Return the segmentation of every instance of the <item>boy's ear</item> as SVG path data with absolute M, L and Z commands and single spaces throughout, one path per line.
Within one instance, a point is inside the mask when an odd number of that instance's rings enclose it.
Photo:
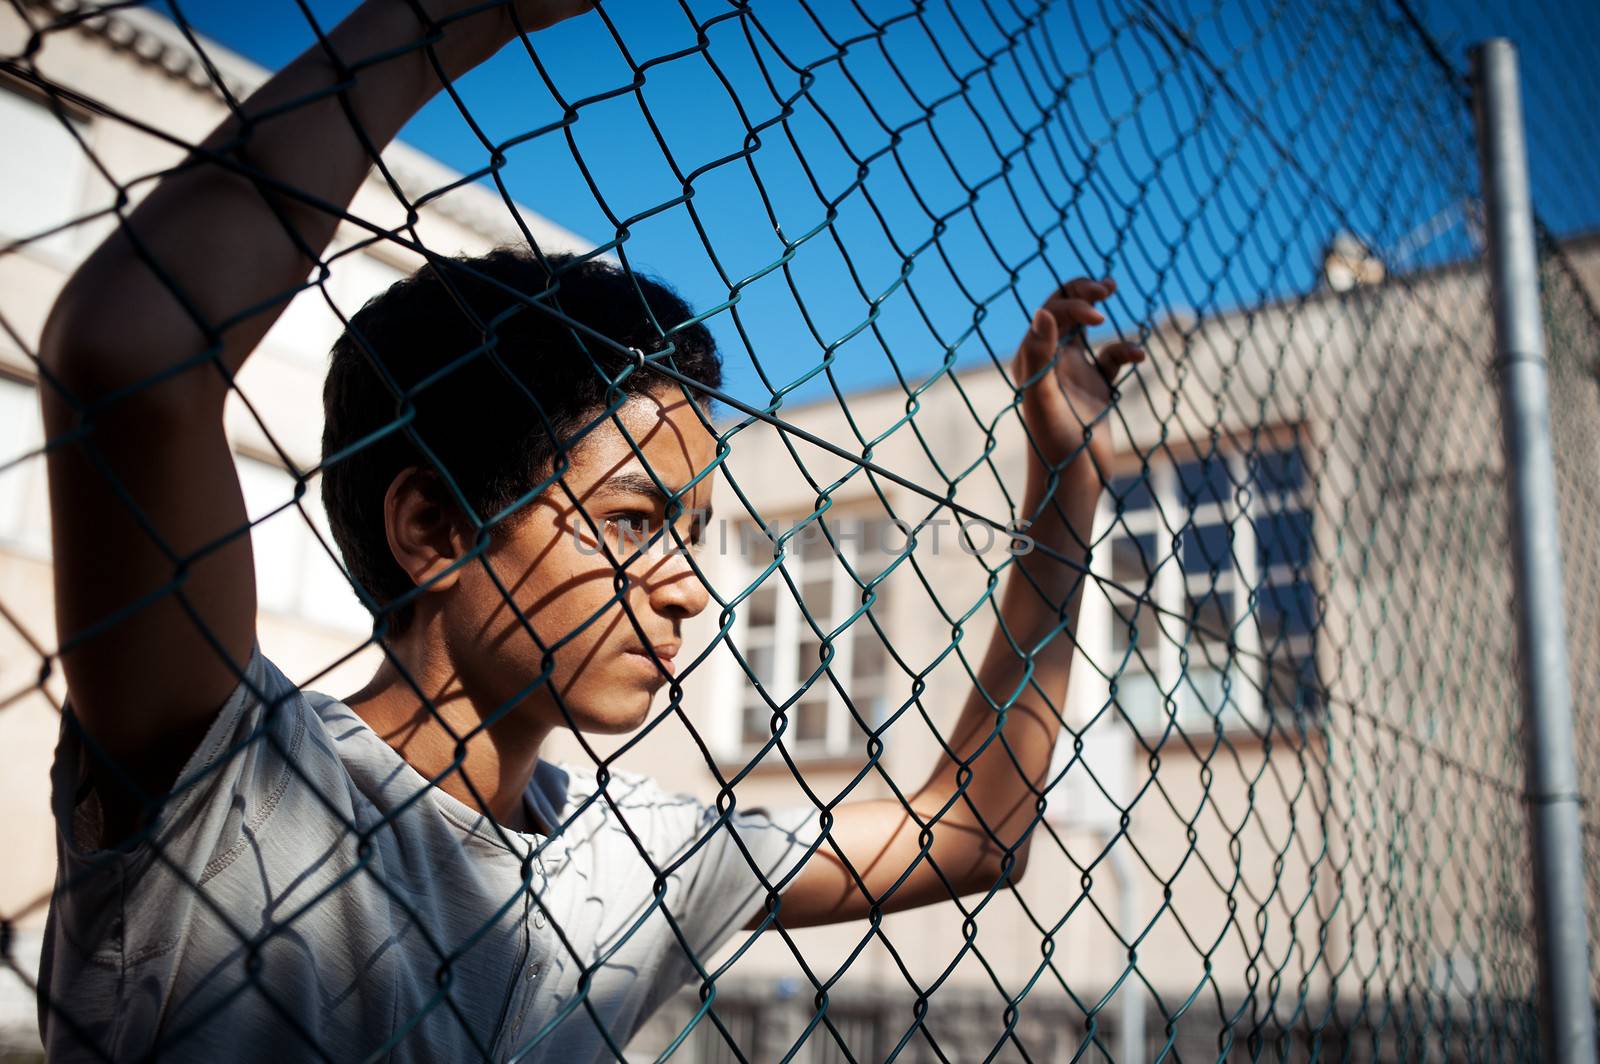
M 438 580 L 429 586 L 434 590 L 449 589 L 459 580 L 460 570 L 451 568 L 470 547 L 460 509 L 435 470 L 410 466 L 396 475 L 387 489 L 384 500 L 384 520 L 389 549 L 396 562 L 410 577 L 415 586 Z

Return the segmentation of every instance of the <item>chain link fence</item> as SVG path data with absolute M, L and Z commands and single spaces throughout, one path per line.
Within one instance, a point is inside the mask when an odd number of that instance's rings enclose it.
M 1600 398 L 1593 383 L 1600 363 L 1600 310 L 1595 303 L 1596 274 L 1568 255 L 1550 234 L 1540 237 L 1541 275 L 1550 357 L 1552 412 L 1561 517 L 1561 544 L 1568 575 L 1567 619 L 1571 654 L 1580 791 L 1584 799 L 1583 824 L 1586 867 L 1596 868 L 1598 828 L 1590 802 L 1600 786 L 1600 770 L 1595 743 L 1600 721 L 1596 685 L 1596 604 L 1586 590 L 1598 573 L 1594 537 L 1586 533 L 1597 504 L 1591 472 L 1600 453 L 1595 417 L 1600 414 Z M 1590 941 L 1600 929 L 1600 907 L 1593 903 L 1593 886 L 1588 914 Z M 1600 997 L 1600 983 L 1593 983 L 1595 997 Z
M 1541 1045 L 1507 495 L 1464 45 L 1500 33 L 1522 48 L 1542 270 L 1587 863 L 1600 864 L 1600 604 L 1600 235 L 1592 68 L 1578 42 L 1600 38 L 1595 9 L 1396 3 L 685 3 L 615 4 L 516 39 L 478 72 L 454 72 L 421 34 L 389 54 L 427 57 L 446 89 L 401 136 L 448 156 L 458 173 L 393 153 L 347 210 L 210 148 L 201 157 L 245 175 L 284 218 L 311 209 L 340 220 L 333 251 L 311 246 L 312 281 L 197 323 L 213 335 L 264 311 L 325 306 L 380 369 L 395 337 L 361 334 L 360 301 L 413 267 L 463 250 L 452 224 L 548 254 L 576 250 L 499 318 L 460 298 L 482 340 L 397 370 L 394 414 L 334 453 L 308 453 L 291 439 L 323 360 L 228 378 L 234 450 L 280 477 L 248 499 L 262 609 L 259 646 L 310 693 L 348 662 L 377 666 L 401 614 L 339 551 L 317 497 L 329 470 L 430 430 L 413 400 L 453 375 L 488 371 L 509 397 L 468 412 L 465 436 L 506 410 L 551 424 L 495 346 L 518 314 L 552 321 L 593 359 L 583 388 L 616 411 L 629 372 L 694 384 L 678 363 L 701 325 L 723 353 L 707 485 L 727 534 L 693 562 L 705 593 L 670 683 L 625 735 L 583 736 L 560 691 L 549 750 L 595 789 L 550 799 L 543 831 L 520 832 L 521 881 L 460 944 L 429 944 L 426 1007 L 403 1009 L 353 1057 L 312 1038 L 270 966 L 274 948 L 328 949 L 310 932 L 426 892 L 369 855 L 400 839 L 461 765 L 425 773 L 393 814 L 320 796 L 330 827 L 298 829 L 354 862 L 308 897 L 290 885 L 262 911 L 228 911 L 218 868 L 176 881 L 194 921 L 227 923 L 237 945 L 186 1000 L 166 985 L 145 1054 L 180 1060 L 275 1001 L 282 1051 L 294 1059 L 429 1059 L 437 1032 L 472 1029 L 474 1008 L 449 988 L 504 923 L 548 930 L 561 983 L 509 1001 L 471 1051 L 495 1059 L 537 1059 L 581 1044 L 599 1059 L 714 1061 L 1537 1059 Z M 0 464 L 15 514 L 42 512 L 46 455 L 81 445 L 135 385 L 62 434 L 36 430 L 44 310 L 71 269 L 135 204 L 258 85 L 212 38 L 268 36 L 218 6 L 12 1 L 3 22 L 0 101 L 23 142 L 4 170 L 20 204 L 72 161 L 78 197 L 50 212 L 12 209 L 0 226 L 0 375 L 25 393 Z M 1022 520 L 1032 449 L 1011 356 L 1036 307 L 1067 277 L 1116 277 L 1089 350 L 1126 339 L 1145 350 L 1088 431 L 1109 438 L 1091 536 L 1042 544 L 1077 572 L 1082 600 L 1048 641 L 1074 651 L 1066 690 L 996 691 L 983 735 L 956 736 L 1022 561 L 1000 545 Z M 927 846 L 958 810 L 980 752 L 1026 749 L 1014 707 L 1046 701 L 1053 752 L 1002 852 L 1027 837 L 1027 874 L 936 897 L 893 914 L 892 889 L 858 918 L 814 930 L 788 927 L 765 867 L 748 897 L 667 894 L 667 878 L 714 853 L 742 868 L 731 814 L 766 805 L 858 896 L 867 882 L 832 832 L 853 802 L 901 803 Z M 51 555 L 17 517 L 0 535 L 1 721 L 60 720 L 66 693 L 51 597 Z M 26 997 L 40 988 L 46 912 L 69 913 L 79 881 L 28 878 L 25 860 L 0 892 L 0 978 Z M 645 305 L 636 277 L 659 273 L 694 311 L 621 338 L 561 301 L 563 271 L 610 263 L 628 283 L 614 299 Z M 599 817 L 638 847 L 628 873 L 584 887 L 598 908 L 632 875 L 640 909 L 596 940 L 591 909 L 558 907 L 564 855 L 598 843 Z M 39 1006 L 65 1059 L 113 1059 L 121 1038 L 96 1003 L 56 980 Z M 633 936 L 659 935 L 668 954 L 646 1006 L 620 1015 L 603 993 Z M 125 61 L 184 79 L 197 114 L 96 90 L 94 65 Z M 645 776 L 698 796 L 673 853 L 655 852 L 658 808 L 630 797 Z M 614 597 L 538 637 L 544 690 L 568 640 L 623 608 Z M 264 15 L 300 48 L 328 38 L 327 11 L 285 3 Z M 47 832 L 48 752 L 5 772 Z M 564 498 L 553 473 L 472 517 L 481 542 L 540 491 Z M 935 812 L 912 805 L 931 769 L 959 761 L 958 791 Z M 295 597 L 286 589 L 290 526 L 301 558 L 332 566 Z M 170 559 L 172 576 L 147 602 L 176 601 L 209 547 Z M 207 770 L 220 778 L 276 741 L 264 725 Z M 735 909 L 765 926 L 725 929 L 702 956 L 696 930 Z M 181 873 L 156 825 L 124 844 Z M 160 143 L 166 161 L 134 168 L 118 137 Z M 459 498 L 471 497 L 449 445 L 429 454 Z M 553 450 L 576 461 L 598 417 Z M 320 785 L 305 767 L 285 774 L 287 793 Z M 377 287 L 336 287 L 385 262 Z M 65 941 L 106 962 L 105 941 L 67 937 Z M 345 90 L 381 66 L 340 70 Z M 1600 942 L 1593 875 L 1587 928 Z M 220 339 L 195 360 L 223 367 Z M 279 102 L 278 115 L 335 95 Z

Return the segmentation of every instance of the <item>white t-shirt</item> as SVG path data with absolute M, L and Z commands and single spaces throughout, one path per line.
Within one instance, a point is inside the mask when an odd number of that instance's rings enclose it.
M 755 916 L 817 844 L 816 810 L 737 810 L 726 816 L 687 796 L 665 794 L 644 776 L 539 762 L 526 798 L 554 836 L 513 833 L 429 783 L 341 701 L 297 689 L 256 647 L 245 675 L 185 767 L 154 828 L 121 850 L 98 849 L 97 804 L 86 793 L 81 732 L 67 716 L 53 770 L 59 864 L 40 976 L 41 1025 L 51 1060 L 337 1061 L 612 1060 L 657 1006 L 685 984 L 700 983 L 708 956 Z

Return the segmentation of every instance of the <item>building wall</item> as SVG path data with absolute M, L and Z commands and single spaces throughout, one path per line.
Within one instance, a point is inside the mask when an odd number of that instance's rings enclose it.
M 1521 767 L 1500 446 L 1487 293 L 1473 271 L 1452 267 L 1342 294 L 1326 292 L 1253 312 L 1162 326 L 1149 341 L 1153 357 L 1118 406 L 1119 475 L 1156 463 L 1299 441 L 1308 468 L 1318 628 L 1316 652 L 1325 701 L 1321 727 L 1197 727 L 1141 740 L 1116 712 L 1103 672 L 1115 671 L 1106 600 L 1088 593 L 1065 720 L 1091 744 L 1073 765 L 1069 737 L 1057 749 L 1059 780 L 1024 883 L 984 903 L 974 943 L 987 965 L 965 946 L 955 903 L 886 918 L 881 939 L 859 925 L 768 935 L 739 963 L 764 978 L 792 977 L 799 953 L 823 983 L 848 965 L 843 987 L 911 995 L 952 968 L 950 993 L 1020 989 L 1041 972 L 1043 943 L 1054 948 L 1039 993 L 1104 991 L 1124 975 L 1133 939 L 1148 1009 L 1175 1008 L 1195 992 L 1227 1002 L 1281 983 L 1275 1006 L 1287 1014 L 1301 996 L 1325 1001 L 1337 980 L 1346 1005 L 1407 988 L 1432 987 L 1442 995 L 1528 993 L 1517 937 L 1529 926 L 1518 870 Z M 890 605 L 874 611 L 907 668 L 890 668 L 904 714 L 886 729 L 879 767 L 865 773 L 867 731 L 847 719 L 845 749 L 799 762 L 808 788 L 823 799 L 890 796 L 885 773 L 907 792 L 923 780 L 939 755 L 931 724 L 947 734 L 972 686 L 952 647 L 951 617 L 965 616 L 984 593 L 986 569 L 945 537 L 945 549 L 913 551 L 922 577 L 906 568 L 888 581 Z M 986 365 L 938 380 L 911 405 L 899 386 L 847 396 L 852 429 L 836 399 L 775 411 L 789 423 L 857 455 L 870 439 L 874 463 L 943 496 L 948 479 L 989 450 L 954 496 L 974 513 L 1007 517 L 1026 466 L 1008 385 Z M 832 515 L 892 511 L 915 523 L 938 506 L 791 433 L 728 418 L 732 448 L 715 503 L 719 518 L 778 520 L 781 529 L 816 512 L 821 485 Z M 737 703 L 749 680 L 723 647 L 683 681 L 686 722 L 713 741 L 714 759 L 746 806 L 808 800 L 775 750 L 753 763 L 738 742 Z M 621 756 L 689 788 L 706 766 L 680 720 L 667 718 L 660 733 Z M 745 594 L 769 560 L 741 558 L 733 534 L 727 551 L 710 548 L 704 565 L 724 602 Z M 994 627 L 986 608 L 968 618 L 958 644 L 974 666 Z M 1567 248 L 1582 275 L 1594 277 L 1600 245 L 1590 239 Z M 1142 789 L 1122 836 L 1102 788 L 1124 802 Z M 715 606 L 696 626 L 702 644 L 717 636 Z M 1100 545 L 1116 520 L 1108 498 L 1095 531 Z M 1034 919 L 1073 913 L 1048 939 Z M 1135 882 L 1131 901 L 1116 891 L 1118 867 Z

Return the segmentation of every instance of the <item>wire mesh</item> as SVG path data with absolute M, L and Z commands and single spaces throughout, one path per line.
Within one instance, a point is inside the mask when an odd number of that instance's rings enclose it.
M 231 911 L 213 863 L 196 876 L 157 825 L 132 836 L 191 923 L 171 938 L 216 964 L 150 990 L 157 1019 L 110 1022 L 137 994 L 47 979 L 66 943 L 126 979 L 138 966 L 106 952 L 125 930 L 73 907 L 81 882 L 16 873 L 0 895 L 2 978 L 33 995 L 61 1059 L 188 1058 L 254 1029 L 264 1050 L 306 1059 L 579 1058 L 697 1060 L 1536 1059 L 1540 1044 L 1506 503 L 1463 46 L 1492 31 L 1524 38 L 1530 113 L 1583 794 L 1600 789 L 1600 558 L 1593 534 L 1600 368 L 1592 71 L 1575 57 L 1595 14 L 1571 4 L 1524 29 L 1508 9 L 1364 2 L 1272 3 L 613 3 L 537 32 L 539 4 L 522 4 L 506 48 L 471 73 L 450 63 L 472 5 L 391 4 L 413 16 L 405 43 L 337 69 L 333 87 L 247 112 L 259 78 L 209 38 L 248 35 L 222 7 L 13 0 L 0 25 L 5 119 L 37 146 L 7 166 L 18 189 L 58 208 L 14 210 L 0 221 L 0 373 L 27 392 L 0 463 L 17 514 L 41 514 L 46 456 L 81 446 L 186 368 L 178 364 L 75 403 L 88 413 L 67 432 L 37 432 L 37 391 L 69 392 L 40 355 L 44 311 L 71 269 L 183 160 L 239 175 L 304 255 L 310 281 L 202 312 L 159 254 L 145 262 L 205 333 L 189 364 L 222 371 L 250 521 L 199 550 L 166 552 L 170 577 L 136 606 L 181 602 L 202 560 L 246 536 L 256 543 L 261 647 L 299 670 L 277 701 L 329 686 L 339 665 L 392 663 L 406 604 L 362 583 L 317 502 L 329 471 L 407 440 L 472 515 L 470 569 L 534 499 L 601 520 L 561 479 L 646 373 L 680 383 L 700 325 L 724 353 L 708 469 L 723 537 L 689 556 L 705 597 L 671 682 L 624 736 L 590 736 L 551 680 L 567 646 L 629 607 L 622 574 L 640 555 L 607 553 L 619 590 L 538 635 L 507 582 L 489 578 L 545 658 L 529 691 L 502 691 L 468 739 L 548 694 L 563 759 L 594 784 L 539 812 L 548 831 L 479 830 L 521 848 L 512 891 L 456 916 L 427 910 L 428 886 L 370 856 L 407 840 L 410 811 L 465 779 L 459 751 L 394 808 L 324 792 L 314 759 L 267 724 L 226 751 L 207 778 L 276 755 L 302 832 L 353 857 L 340 876 L 318 865 L 259 911 Z M 1040 647 L 1007 639 L 1005 589 L 1033 578 L 1004 544 L 1022 520 L 1052 527 L 1024 486 L 1037 451 L 1011 354 L 1043 299 L 1073 276 L 1116 278 L 1090 351 L 1127 339 L 1147 352 L 1091 424 L 1093 529 L 1035 543 L 1082 594 Z M 228 361 L 227 330 L 313 305 L 385 378 L 393 411 L 325 453 L 306 452 L 295 408 L 326 367 L 319 351 L 253 380 Z M 62 718 L 62 657 L 127 612 L 53 633 L 48 544 L 19 517 L 0 532 L 1 723 Z M 1024 823 L 984 828 L 1001 863 L 980 889 L 919 854 L 886 879 L 858 859 L 845 826 L 865 802 L 902 806 L 927 846 L 960 815 L 981 751 L 1026 760 L 1030 742 L 1049 767 L 1016 788 Z M 472 242 L 517 244 L 551 265 L 538 284 L 482 313 L 487 267 L 471 258 L 444 282 L 473 339 L 402 367 L 404 331 L 354 314 L 366 296 Z M 414 995 L 377 981 L 396 1003 L 384 1023 L 324 1042 L 350 1001 L 298 997 L 279 950 L 332 957 L 329 921 L 368 922 L 395 919 Z M 250 141 L 332 99 L 345 109 L 376 172 L 349 204 L 275 175 Z M 459 173 L 385 151 L 348 93 L 411 61 L 435 71 L 443 90 L 402 135 L 449 156 Z M 544 426 L 559 461 L 480 512 L 463 466 L 502 420 Z M 529 318 L 568 336 L 595 410 L 548 410 L 516 366 L 516 330 Z M 587 888 L 592 903 L 638 897 L 628 921 L 555 905 L 568 855 L 599 843 L 602 820 L 631 864 Z M 780 895 L 815 865 L 834 866 L 859 912 L 823 931 L 787 925 Z M 795 873 L 769 878 L 733 818 L 760 804 L 807 840 Z M 1071 687 L 983 691 L 984 646 L 1025 663 L 1071 647 Z M 615 265 L 617 315 L 650 327 L 622 337 L 576 308 L 583 269 Z M 501 393 L 455 426 L 426 421 L 428 393 L 469 377 Z M 274 48 L 332 47 L 325 9 L 273 7 Z M 648 775 L 696 791 L 678 828 L 644 797 Z M 189 96 L 111 92 L 104 70 L 124 61 L 132 77 L 182 81 Z M 518 989 L 541 932 L 565 983 L 548 993 Z M 658 271 L 689 300 L 690 318 L 667 321 L 637 279 Z M 922 868 L 932 903 L 892 913 L 897 876 Z M 210 123 L 250 113 L 237 146 L 200 145 Z M 646 938 L 664 967 L 606 984 Z M 693 944 L 732 909 L 765 925 Z M 956 786 L 931 808 L 917 786 L 943 765 Z M 132 529 L 159 525 L 112 476 Z M 235 247 L 213 270 L 246 278 L 253 249 Z M 504 999 L 485 1027 L 462 986 Z M 33 796 L 48 790 L 43 760 L 14 774 Z M 1600 829 L 1585 806 L 1589 866 L 1600 860 Z M 673 875 L 704 867 L 700 886 L 667 893 Z M 289 587 L 288 557 L 324 575 Z M 1021 712 L 1043 704 L 1043 740 Z M 337 240 L 306 240 L 311 215 Z
M 1595 503 L 1593 480 L 1588 474 L 1596 454 L 1595 421 L 1597 397 L 1593 384 L 1600 348 L 1600 318 L 1594 301 L 1595 277 L 1563 251 L 1547 232 L 1540 241 L 1541 279 L 1551 356 L 1552 429 L 1557 457 L 1563 562 L 1570 568 L 1567 614 L 1573 680 L 1576 729 L 1575 744 L 1583 796 L 1593 795 L 1600 779 L 1593 740 L 1600 718 L 1595 712 L 1595 604 L 1582 590 L 1593 577 L 1597 563 L 1593 538 L 1587 534 Z M 1586 804 L 1583 817 L 1586 865 L 1592 868 L 1598 834 L 1591 808 Z M 1599 908 L 1591 902 L 1587 918 L 1592 942 Z

